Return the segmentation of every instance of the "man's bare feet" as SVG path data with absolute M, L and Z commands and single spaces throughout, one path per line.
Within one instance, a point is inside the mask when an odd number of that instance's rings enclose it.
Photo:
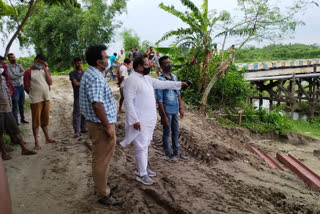
M 80 134 L 81 133 L 77 132 L 74 134 L 74 138 L 76 138 L 80 136 Z
M 41 150 L 41 146 L 39 145 L 35 145 L 34 149 L 37 150 Z
M 57 143 L 58 141 L 58 140 L 51 138 L 50 138 L 46 140 L 46 143 Z
M 21 153 L 21 155 L 34 155 L 38 153 L 36 152 L 34 152 L 36 151 L 25 149 L 27 150 L 23 150 Z
M 2 159 L 5 160 L 9 160 L 13 158 L 7 153 L 3 154 L 2 155 Z

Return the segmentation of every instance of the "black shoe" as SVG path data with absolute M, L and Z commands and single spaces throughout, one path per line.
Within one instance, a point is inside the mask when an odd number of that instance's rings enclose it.
M 25 120 L 21 120 L 21 123 L 25 124 L 29 124 L 29 122 Z
M 124 200 L 120 199 L 118 199 L 111 194 L 109 194 L 109 195 L 102 198 L 98 200 L 98 203 L 105 205 L 122 205 L 124 202 Z
M 112 186 L 110 189 L 110 194 L 114 193 L 118 188 L 118 185 L 114 185 L 116 186 Z

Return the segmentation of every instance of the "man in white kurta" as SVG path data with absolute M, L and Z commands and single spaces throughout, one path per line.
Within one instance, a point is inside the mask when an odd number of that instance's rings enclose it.
M 127 78 L 124 88 L 124 96 L 125 98 L 124 103 L 126 111 L 126 138 L 121 142 L 121 146 L 125 147 L 132 142 L 134 143 L 136 162 L 137 170 L 136 175 L 136 180 L 146 185 L 151 185 L 155 182 L 149 177 L 157 174 L 148 168 L 148 147 L 152 139 L 153 133 L 157 120 L 156 105 L 154 89 L 172 89 L 179 90 L 182 86 L 187 85 L 186 83 L 170 81 L 161 81 L 148 76 L 150 69 L 149 63 L 147 59 L 140 57 L 138 57 L 134 60 L 133 67 L 135 71 Z

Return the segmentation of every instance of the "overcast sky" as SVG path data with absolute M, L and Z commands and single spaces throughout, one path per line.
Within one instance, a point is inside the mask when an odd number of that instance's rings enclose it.
M 183 23 L 177 18 L 165 12 L 157 6 L 162 2 L 167 5 L 173 4 L 178 10 L 184 10 L 184 7 L 181 5 L 179 0 L 129 0 L 127 7 L 127 12 L 116 18 L 124 24 L 119 28 L 117 34 L 114 39 L 114 43 L 109 44 L 108 54 L 115 52 L 119 52 L 122 46 L 122 40 L 119 34 L 125 29 L 133 29 L 138 34 L 142 41 L 144 40 L 148 40 L 154 43 L 161 38 L 163 34 L 171 30 L 177 29 L 179 27 L 183 26 Z M 294 35 L 291 35 L 294 39 L 286 39 L 280 42 L 285 43 L 298 43 L 311 44 L 315 43 L 320 44 L 320 7 L 311 7 L 303 14 L 301 14 L 301 19 L 307 24 L 304 26 L 299 26 Z M 237 8 L 236 0 L 209 0 L 209 10 L 215 9 L 216 11 L 226 10 L 232 13 L 232 15 L 239 13 L 236 8 Z M 11 51 L 16 53 L 16 57 L 29 55 L 28 52 L 32 52 L 32 50 L 20 50 L 18 43 L 16 41 Z M 200 6 L 202 0 L 193 0 L 194 3 Z M 3 49 L 3 44 L 1 44 L 0 49 Z M 161 44 L 166 46 L 166 43 Z M 2 54 L 5 51 L 1 51 Z

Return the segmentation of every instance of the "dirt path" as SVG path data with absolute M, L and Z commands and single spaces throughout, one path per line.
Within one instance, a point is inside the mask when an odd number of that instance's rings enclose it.
M 144 186 L 136 182 L 134 174 L 135 162 L 132 146 L 124 149 L 117 145 L 115 155 L 112 163 L 109 182 L 120 186 L 117 194 L 125 198 L 127 202 L 121 207 L 114 207 L 106 208 L 96 203 L 96 199 L 93 195 L 93 184 L 91 174 L 91 156 L 86 144 L 91 144 L 86 135 L 76 139 L 72 138 L 73 132 L 71 123 L 72 113 L 72 88 L 66 76 L 55 77 L 52 92 L 50 131 L 54 137 L 59 139 L 61 143 L 54 145 L 45 145 L 43 136 L 41 132 L 42 149 L 38 155 L 30 157 L 21 156 L 17 148 L 13 155 L 14 159 L 5 162 L 15 214 L 25 213 L 40 214 L 44 213 L 48 214 L 94 213 L 216 213 L 320 213 L 319 195 L 306 188 L 305 184 L 287 170 L 282 172 L 268 168 L 263 161 L 248 152 L 245 148 L 245 143 L 254 143 L 274 155 L 276 151 L 286 152 L 291 151 L 306 161 L 307 165 L 320 174 L 320 168 L 317 152 L 313 156 L 313 150 L 320 150 L 319 141 L 307 141 L 303 137 L 298 145 L 262 140 L 264 136 L 254 135 L 242 129 L 231 129 L 222 127 L 213 121 L 209 121 L 191 112 L 186 111 L 186 117 L 181 123 L 180 145 L 183 151 L 190 156 L 190 161 L 173 164 L 165 161 L 161 145 L 161 128 L 158 123 L 150 151 L 150 163 L 152 167 L 158 174 L 155 180 L 156 184 L 150 187 Z M 117 126 L 117 137 L 119 142 L 124 136 L 124 114 L 120 114 Z M 33 140 L 29 125 L 22 127 L 28 130 L 25 134 L 25 139 L 29 147 L 33 146 Z M 118 98 L 118 93 L 115 87 L 115 94 Z

